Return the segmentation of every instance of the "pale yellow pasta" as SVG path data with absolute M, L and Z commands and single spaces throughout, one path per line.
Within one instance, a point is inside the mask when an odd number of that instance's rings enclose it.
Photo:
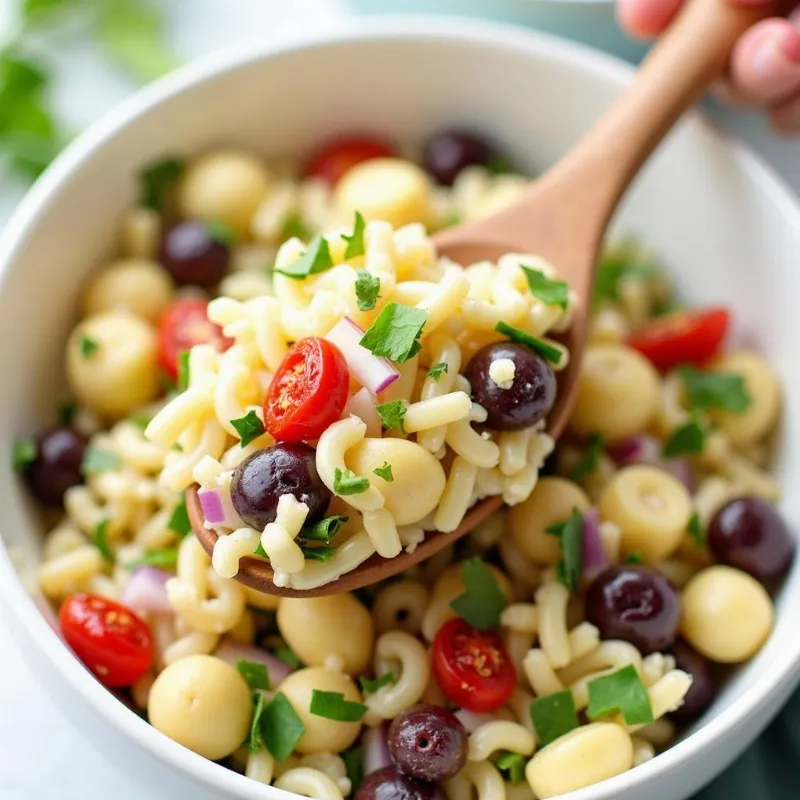
M 652 653 L 643 658 L 640 672 L 640 676 L 644 684 L 649 687 L 656 683 L 669 672 L 675 668 L 675 660 L 673 656 L 660 653 Z
M 141 709 L 146 709 L 149 697 L 149 693 L 155 679 L 152 671 L 148 671 L 145 675 L 138 679 L 131 687 L 131 696 L 135 704 Z
M 527 680 L 536 695 L 540 697 L 556 693 L 564 690 L 564 685 L 550 664 L 548 659 L 541 649 L 535 648 L 530 650 L 523 660 L 523 669 Z
M 260 536 L 260 542 L 275 571 L 274 578 L 275 584 L 280 586 L 287 585 L 291 576 L 302 571 L 305 566 L 305 557 L 300 547 L 295 540 L 300 532 L 308 514 L 308 505 L 300 502 L 291 494 L 284 494 L 279 498 L 275 521 L 267 524 Z
M 454 389 L 456 378 L 460 371 L 462 359 L 461 349 L 453 339 L 441 333 L 436 333 L 427 341 L 427 348 L 432 365 L 445 364 L 443 372 L 436 378 L 429 375 L 425 378 L 420 393 L 420 400 L 424 401 L 449 394 Z M 443 446 L 446 433 L 446 428 L 443 424 L 435 427 L 420 431 L 417 440 L 419 444 L 434 454 Z
M 229 435 L 239 437 L 238 433 L 232 422 L 243 417 L 252 409 L 260 419 L 263 414 L 260 408 L 254 405 L 258 397 L 257 388 L 251 370 L 243 364 L 224 364 L 221 369 L 217 379 L 214 395 L 214 411 L 219 422 Z
M 258 532 L 248 527 L 242 527 L 229 534 L 219 535 L 214 545 L 212 556 L 212 566 L 219 575 L 224 578 L 234 578 L 239 570 L 239 563 L 241 559 L 254 553 L 259 544 L 260 536 Z
M 591 319 L 589 333 L 589 341 L 593 344 L 620 344 L 627 339 L 631 331 L 630 323 L 624 314 L 617 308 L 609 306 L 602 306 L 596 310 Z
M 550 664 L 555 670 L 565 667 L 571 660 L 570 644 L 566 622 L 566 611 L 569 598 L 569 592 L 561 583 L 552 582 L 544 584 L 536 593 L 536 603 L 538 610 L 538 633 L 540 645 Z
M 532 694 L 520 686 L 517 685 L 507 703 L 507 709 L 512 712 L 512 718 L 518 723 L 528 730 L 535 734 L 534 728 L 530 712 L 530 708 L 534 698 Z M 520 668 L 520 676 L 525 672 Z
M 600 633 L 597 627 L 588 622 L 581 622 L 569 632 L 568 636 L 571 656 L 572 661 L 580 659 L 594 651 L 600 645 Z
M 677 669 L 673 669 L 667 673 L 654 684 L 647 689 L 654 719 L 657 720 L 666 714 L 677 710 L 683 703 L 685 697 L 692 685 L 692 677 L 687 673 Z M 630 731 L 639 730 L 645 726 L 639 725 L 628 726 Z
M 151 259 L 156 256 L 161 234 L 161 218 L 157 211 L 142 207 L 137 207 L 126 213 L 121 223 L 120 240 L 120 249 L 123 256 L 134 258 Z
M 655 757 L 655 749 L 651 743 L 637 736 L 632 737 L 633 751 L 633 767 L 639 766 Z
M 527 457 L 527 463 L 519 472 L 505 478 L 503 490 L 503 500 L 508 506 L 513 506 L 523 502 L 531 495 L 539 479 L 539 471 L 543 465 L 545 460 L 552 452 L 555 446 L 553 438 L 543 431 L 544 421 L 538 429 L 534 427 L 528 440 Z
M 162 656 L 163 664 L 168 665 L 188 656 L 197 655 L 210 655 L 216 650 L 220 638 L 218 634 L 199 631 L 195 631 L 177 639 L 168 645 L 164 650 Z
M 468 762 L 454 778 L 444 782 L 444 787 L 448 800 L 470 800 L 474 790 L 477 800 L 506 800 L 505 787 L 501 774 L 495 766 L 488 761 L 481 762 Z
M 166 455 L 164 468 L 159 479 L 162 485 L 172 491 L 182 491 L 193 483 L 193 471 L 197 464 L 207 455 L 219 460 L 224 450 L 227 440 L 227 435 L 214 416 L 209 414 L 198 422 L 194 430 L 188 430 L 177 440 L 183 450 L 178 452 L 172 450 Z
M 526 465 L 529 440 L 532 434 L 531 428 L 518 431 L 500 433 L 499 446 L 500 453 L 499 464 L 501 472 L 507 476 L 515 475 L 521 471 Z
M 248 778 L 267 785 L 271 784 L 273 779 L 275 763 L 274 758 L 262 745 L 256 753 L 248 751 L 244 773 Z
M 275 787 L 280 789 L 317 800 L 343 800 L 343 795 L 334 781 L 323 772 L 306 767 L 300 767 L 288 771 L 282 774 L 274 783 Z
M 423 619 L 430 600 L 428 589 L 421 583 L 409 580 L 403 580 L 386 586 L 376 595 L 372 612 L 378 632 L 383 633 L 392 630 L 400 630 L 412 634 L 420 633 Z
M 363 513 L 362 523 L 378 555 L 385 558 L 392 558 L 398 555 L 402 548 L 400 538 L 394 518 L 388 509 L 384 508 L 376 511 L 368 511 Z
M 383 686 L 373 693 L 368 694 L 364 701 L 372 718 L 392 719 L 402 710 L 419 702 L 430 679 L 430 664 L 427 652 L 416 637 L 401 631 L 390 631 L 379 636 L 375 648 L 375 675 L 381 675 L 391 670 L 395 676 L 394 683 Z M 395 674 L 392 665 L 399 665 Z
M 597 647 L 582 657 L 577 659 L 559 671 L 559 676 L 564 683 L 573 684 L 590 674 L 594 677 L 599 673 L 616 671 L 631 664 L 640 674 L 642 666 L 642 656 L 638 649 L 627 641 L 609 639 L 601 642 Z
M 270 277 L 262 271 L 249 269 L 240 271 L 233 271 L 222 279 L 219 289 L 223 295 L 234 299 L 243 302 L 271 295 L 272 291 L 272 282 Z M 262 259 L 263 262 L 269 263 L 274 259 Z
M 413 433 L 432 429 L 455 422 L 468 419 L 472 405 L 468 395 L 461 391 L 455 391 L 447 394 L 420 401 L 407 407 L 403 422 L 406 433 Z
M 676 734 L 675 725 L 667 717 L 663 717 L 636 731 L 636 737 L 644 740 L 658 747 L 663 747 L 674 741 Z
M 533 645 L 535 640 L 535 634 L 524 632 L 517 632 L 508 628 L 502 631 L 502 640 L 510 660 L 518 674 L 522 674 L 524 658 Z
M 201 418 L 212 410 L 213 406 L 212 396 L 207 392 L 194 388 L 190 388 L 171 401 L 158 412 L 148 424 L 145 430 L 145 437 L 152 442 L 167 450 L 177 443 L 181 435 Z
M 121 421 L 111 429 L 110 435 L 115 451 L 125 464 L 138 471 L 147 474 L 156 473 L 163 468 L 164 460 L 164 454 L 162 449 L 145 438 L 142 428 L 138 425 L 129 421 Z
M 67 519 L 63 519 L 58 526 L 51 530 L 44 542 L 43 549 L 43 561 L 46 562 L 75 551 L 87 544 L 86 535 Z
M 539 628 L 539 610 L 536 605 L 529 603 L 517 603 L 506 606 L 501 613 L 501 626 L 509 628 L 516 633 L 527 633 L 536 634 Z
M 334 782 L 343 795 L 349 794 L 352 787 L 351 781 L 347 776 L 347 769 L 344 760 L 339 756 L 329 752 L 322 752 L 303 755 L 299 760 L 291 757 L 277 767 L 276 772 L 281 776 L 290 769 L 301 767 L 311 768 L 324 774 Z
M 500 452 L 498 445 L 490 439 L 485 438 L 472 427 L 468 419 L 463 419 L 447 425 L 446 443 L 455 453 L 477 467 L 491 469 L 499 464 Z
M 532 755 L 535 749 L 536 741 L 532 732 L 518 723 L 498 720 L 479 725 L 469 736 L 468 743 L 467 757 L 469 761 L 478 762 L 487 760 L 498 751 L 503 750 L 527 756 Z
M 446 532 L 454 531 L 462 521 L 469 507 L 476 481 L 478 468 L 458 455 L 453 461 L 444 491 L 438 506 L 434 520 L 436 530 Z

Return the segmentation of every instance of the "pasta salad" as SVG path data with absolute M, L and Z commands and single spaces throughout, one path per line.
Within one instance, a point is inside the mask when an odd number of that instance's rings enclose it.
M 528 183 L 489 142 L 465 131 L 445 131 L 408 153 L 372 136 L 332 140 L 306 163 L 267 163 L 246 152 L 220 149 L 189 160 L 167 157 L 142 169 L 140 201 L 122 220 L 119 257 L 93 275 L 81 295 L 81 315 L 65 347 L 70 402 L 59 408 L 59 423 L 14 445 L 13 460 L 52 527 L 45 540 L 37 585 L 56 612 L 51 621 L 84 665 L 123 702 L 174 741 L 254 780 L 319 800 L 390 798 L 512 800 L 552 797 L 599 782 L 650 760 L 708 708 L 728 669 L 754 656 L 772 631 L 772 593 L 795 556 L 793 538 L 775 506 L 779 491 L 769 472 L 769 441 L 780 412 L 779 378 L 756 352 L 725 347 L 732 319 L 727 308 L 678 308 L 663 270 L 636 241 L 609 246 L 599 265 L 592 326 L 570 428 L 557 447 L 545 431 L 559 371 L 570 356 L 557 337 L 568 328 L 576 299 L 553 267 L 530 254 L 507 254 L 497 262 L 458 266 L 438 257 L 430 233 L 511 203 Z M 500 495 L 505 505 L 466 536 L 408 572 L 355 593 L 281 598 L 260 594 L 235 580 L 241 557 L 268 559 L 277 585 L 300 590 L 320 587 L 376 554 L 389 558 L 419 545 L 429 530 L 454 531 L 475 501 Z M 210 558 L 191 533 L 184 491 L 197 485 L 207 527 L 219 536 Z

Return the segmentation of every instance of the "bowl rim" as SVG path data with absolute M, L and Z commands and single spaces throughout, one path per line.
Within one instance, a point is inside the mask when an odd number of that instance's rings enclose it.
M 39 215 L 53 204 L 56 193 L 92 156 L 95 150 L 128 126 L 185 90 L 225 73 L 289 53 L 378 39 L 383 40 L 463 43 L 541 55 L 589 70 L 617 87 L 630 81 L 634 69 L 624 61 L 575 42 L 507 25 L 442 17 L 404 15 L 356 20 L 328 31 L 294 31 L 267 42 L 255 42 L 224 48 L 190 63 L 128 97 L 85 130 L 56 159 L 21 202 L 0 237 L 0 291 L 21 248 L 32 235 Z M 4 541 L 0 540 L 0 594 L 6 608 L 49 661 L 99 717 L 125 735 L 130 742 L 192 781 L 237 798 L 296 797 L 290 793 L 256 782 L 209 761 L 167 738 L 115 699 L 77 660 L 44 616 L 14 567 Z M 610 800 L 620 791 L 646 786 L 651 780 L 691 761 L 699 760 L 714 743 L 732 735 L 769 697 L 787 693 L 800 679 L 800 637 L 795 638 L 776 658 L 766 664 L 759 680 L 736 701 L 701 728 L 639 768 L 570 794 L 571 800 Z M 694 124 L 714 131 L 721 145 L 731 153 L 739 169 L 761 186 L 785 224 L 796 229 L 800 241 L 800 201 L 758 154 L 739 141 L 719 131 L 696 112 L 690 112 Z

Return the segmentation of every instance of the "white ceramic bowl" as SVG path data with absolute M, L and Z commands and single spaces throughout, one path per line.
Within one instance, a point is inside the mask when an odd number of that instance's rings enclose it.
M 447 123 L 473 124 L 492 133 L 523 167 L 534 172 L 555 160 L 593 120 L 631 76 L 622 64 L 581 47 L 504 28 L 430 20 L 404 27 L 370 24 L 350 33 L 226 53 L 194 65 L 137 94 L 73 143 L 30 193 L 3 234 L 0 249 L 0 319 L 4 320 L 0 351 L 5 377 L 0 399 L 0 439 L 7 454 L 12 439 L 51 419 L 60 394 L 62 351 L 81 282 L 112 250 L 120 215 L 135 199 L 138 166 L 166 153 L 193 152 L 217 143 L 237 143 L 268 155 L 306 151 L 336 131 L 374 127 L 401 139 L 415 139 Z M 764 351 L 783 376 L 787 401 L 778 468 L 785 487 L 800 485 L 800 369 L 796 355 L 800 318 L 791 304 L 800 294 L 800 210 L 787 189 L 742 146 L 726 139 L 696 117 L 685 122 L 647 169 L 623 209 L 619 225 L 643 236 L 673 266 L 680 291 L 697 302 L 729 302 L 737 311 L 738 331 Z M 41 541 L 40 524 L 6 458 L 0 459 L 0 592 L 20 647 L 54 702 L 64 706 L 77 727 L 116 764 L 152 778 L 153 796 L 277 798 L 283 794 L 221 768 L 166 739 L 119 703 L 82 668 L 50 628 L 27 591 Z M 800 564 L 796 564 L 778 601 L 776 631 L 760 654 L 728 685 L 696 731 L 660 757 L 622 776 L 574 794 L 572 800 L 673 800 L 687 795 L 724 768 L 757 734 L 790 693 L 800 672 L 800 642 L 791 610 L 800 606 Z M 800 495 L 789 490 L 782 509 L 794 524 L 800 519 Z

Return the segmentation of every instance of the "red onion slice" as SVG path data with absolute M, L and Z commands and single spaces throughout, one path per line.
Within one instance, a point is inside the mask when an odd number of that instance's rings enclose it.
M 366 433 L 367 437 L 380 438 L 382 431 L 381 421 L 376 409 L 377 403 L 377 399 L 368 388 L 362 388 L 350 397 L 343 411 L 342 418 L 344 419 L 351 415 L 357 415 L 367 426 Z
M 121 600 L 123 604 L 137 611 L 173 614 L 174 610 L 168 601 L 165 584 L 174 575 L 162 569 L 150 566 L 142 566 L 133 570 L 124 587 Z
M 683 483 L 689 492 L 693 493 L 696 488 L 696 481 L 691 464 L 687 458 L 663 458 L 661 451 L 661 442 L 656 438 L 647 434 L 638 434 L 622 442 L 611 449 L 611 456 L 622 466 L 637 464 L 645 464 L 657 467 L 667 472 Z
M 583 515 L 582 543 L 583 555 L 583 577 L 590 582 L 608 566 L 608 560 L 604 549 L 600 532 L 598 510 L 594 506 L 585 511 Z
M 224 527 L 232 530 L 242 526 L 242 521 L 233 507 L 230 491 L 217 488 L 199 488 L 198 495 L 206 522 L 215 527 Z
M 246 660 L 261 664 L 267 668 L 271 687 L 276 688 L 292 671 L 290 667 L 273 655 L 254 645 L 247 645 L 236 642 L 224 636 L 214 655 L 236 668 L 238 660 Z
M 370 390 L 374 395 L 378 395 L 399 378 L 399 373 L 388 359 L 378 357 L 360 345 L 360 341 L 364 335 L 364 331 L 349 318 L 343 317 L 329 332 L 325 338 L 337 346 L 344 356 L 351 375 L 364 387 Z
M 361 737 L 361 742 L 363 761 L 364 777 L 382 768 L 392 764 L 388 744 L 388 723 L 384 722 L 377 726 L 365 729 Z

